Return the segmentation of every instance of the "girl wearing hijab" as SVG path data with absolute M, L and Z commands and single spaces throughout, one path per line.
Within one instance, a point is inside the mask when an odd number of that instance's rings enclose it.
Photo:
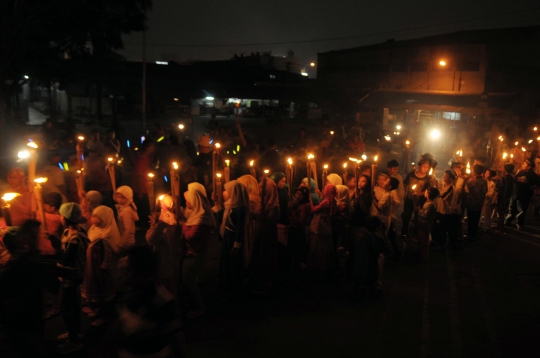
M 252 175 L 244 175 L 237 179 L 237 180 L 245 186 L 247 190 L 249 198 L 249 216 L 246 228 L 245 238 L 243 246 L 243 268 L 247 269 L 251 261 L 253 249 L 253 244 L 256 233 L 255 230 L 257 227 L 257 221 L 260 214 L 261 206 L 261 199 L 259 183 L 257 181 Z
M 221 286 L 227 298 L 234 294 L 238 296 L 242 280 L 242 246 L 244 239 L 249 207 L 249 196 L 246 187 L 237 180 L 233 180 L 224 185 L 225 193 L 224 192 L 225 206 L 220 232 L 222 239 L 222 247 L 220 265 L 220 273 L 219 277 Z
M 309 179 L 305 178 L 301 181 L 301 185 L 307 186 L 310 191 L 311 201 L 314 205 L 318 205 L 320 202 L 319 196 L 317 194 L 317 188 L 315 180 L 312 178 L 310 178 L 310 183 L 309 188 L 307 184 Z
M 191 182 L 193 183 L 189 183 L 187 187 L 189 192 L 189 190 L 196 190 L 200 192 L 204 197 L 207 197 L 207 193 L 205 187 L 201 184 L 197 182 Z
M 312 235 L 309 247 L 307 263 L 312 270 L 320 272 L 327 272 L 335 268 L 336 264 L 332 236 L 332 218 L 336 215 L 338 210 L 336 200 L 337 191 L 335 185 L 329 184 L 324 187 L 323 193 L 324 199 L 318 206 L 311 202 L 311 211 L 314 215 L 310 226 L 310 230 Z
M 93 326 L 100 326 L 110 321 L 112 318 L 114 307 L 113 300 L 115 296 L 111 272 L 112 255 L 113 249 L 120 238 L 119 232 L 114 218 L 114 214 L 113 210 L 105 206 L 99 206 L 93 210 L 91 220 L 91 226 L 88 232 L 88 236 L 90 243 L 86 251 L 86 262 L 84 278 L 81 293 L 82 297 L 87 299 L 95 312 L 98 312 L 98 317 L 90 324 Z
M 118 215 L 118 227 L 121 235 L 121 239 L 119 245 L 119 250 L 124 253 L 127 249 L 135 244 L 135 232 L 136 228 L 135 224 L 139 219 L 137 212 L 137 208 L 133 200 L 133 190 L 128 186 L 120 186 L 114 195 L 114 199 L 117 204 L 116 207 Z
M 324 184 L 332 184 L 336 186 L 344 184 L 343 183 L 342 178 L 338 174 L 332 173 L 327 176 L 327 182 Z
M 341 185 L 336 185 L 336 191 L 337 193 L 336 197 L 337 213 L 332 219 L 332 231 L 334 247 L 336 249 L 336 253 L 338 252 L 342 252 L 345 250 L 346 242 L 346 228 L 349 215 L 350 202 L 349 197 L 349 190 L 347 186 Z
M 277 187 L 273 180 L 264 177 L 260 185 L 262 193 L 261 213 L 259 217 L 253 249 L 253 258 L 250 267 L 250 271 L 253 285 L 252 290 L 256 293 L 264 293 L 269 290 L 274 279 L 277 269 L 277 224 L 279 217 L 279 201 Z
M 80 192 L 79 195 L 81 202 L 80 206 L 82 211 L 82 216 L 86 218 L 87 222 L 80 225 L 85 231 L 89 230 L 91 223 L 91 219 L 93 210 L 102 204 L 102 196 L 100 192 L 93 190 L 86 192 Z
M 150 227 L 146 234 L 146 239 L 148 243 L 158 255 L 160 264 L 158 274 L 159 281 L 173 296 L 177 297 L 178 281 L 181 257 L 181 248 L 176 217 L 172 211 L 174 206 L 173 198 L 169 195 L 164 195 L 160 201 L 161 209 L 160 216 L 156 219 L 154 215 L 150 216 Z
M 187 318 L 196 318 L 205 314 L 205 309 L 200 292 L 197 285 L 197 275 L 200 274 L 203 261 L 208 249 L 209 240 L 214 236 L 216 225 L 214 214 L 210 203 L 206 197 L 196 188 L 188 186 L 188 190 L 184 194 L 186 202 L 186 207 L 185 216 L 187 220 L 183 227 L 182 233 L 184 238 L 183 242 L 185 247 L 182 269 L 182 284 L 186 291 L 193 307 L 186 315 Z
M 307 247 L 307 239 L 306 234 L 311 216 L 310 192 L 308 188 L 304 186 L 300 186 L 295 193 L 294 200 L 291 204 L 291 219 L 288 237 L 288 247 L 293 257 L 293 266 L 299 271 L 301 264 L 305 262 Z

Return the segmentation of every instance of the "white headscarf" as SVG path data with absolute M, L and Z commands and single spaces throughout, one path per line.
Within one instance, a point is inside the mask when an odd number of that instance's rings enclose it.
M 107 241 L 113 249 L 115 251 L 117 251 L 120 238 L 119 231 L 114 217 L 114 213 L 112 209 L 106 206 L 101 205 L 94 209 L 91 216 L 95 216 L 99 218 L 101 222 L 99 226 L 93 225 L 90 228 L 88 232 L 88 237 L 90 240 L 92 242 L 98 239 L 103 239 Z
M 187 221 L 185 225 L 188 226 L 205 225 L 210 226 L 214 228 L 216 227 L 216 223 L 213 211 L 209 201 L 198 189 L 188 186 L 188 190 L 184 194 L 185 198 L 189 205 L 189 207 L 186 213 Z
M 124 196 L 128 201 L 129 202 L 125 205 L 121 207 L 124 207 L 131 206 L 135 212 L 137 212 L 137 208 L 133 201 L 133 190 L 128 186 L 122 186 L 118 188 L 116 192 Z
M 165 194 L 161 200 L 160 201 L 162 209 L 161 210 L 160 215 L 158 220 L 173 226 L 177 224 L 176 218 L 173 212 L 172 211 L 174 205 L 174 201 L 172 197 L 169 195 Z M 163 207 L 167 208 L 168 210 L 163 209 Z
M 259 184 L 253 176 L 249 175 L 243 175 L 236 180 L 246 186 L 248 192 L 250 203 L 249 209 L 251 214 L 258 215 L 261 210 L 261 197 Z
M 201 184 L 197 182 L 193 182 L 188 184 L 188 191 L 191 190 L 196 190 L 200 192 L 205 197 L 207 197 L 207 193 L 205 187 Z
M 347 186 L 341 185 L 336 185 L 336 190 L 337 192 L 336 197 L 337 205 L 346 204 L 348 208 L 350 204 L 349 194 L 349 190 Z
M 246 214 L 249 215 L 249 197 L 247 189 L 243 184 L 236 180 L 225 183 L 224 188 L 228 195 L 228 200 L 224 203 L 225 209 L 222 222 L 221 224 L 220 233 L 222 237 L 224 236 L 226 223 L 229 216 L 232 210 L 233 209 L 241 206 L 245 206 L 248 210 L 246 210 Z
M 343 183 L 342 179 L 338 174 L 332 173 L 327 176 L 327 181 L 331 184 L 336 185 L 334 186 L 342 185 Z

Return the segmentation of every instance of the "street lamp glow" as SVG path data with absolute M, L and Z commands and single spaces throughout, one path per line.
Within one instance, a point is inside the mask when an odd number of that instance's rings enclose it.
M 209 96 L 205 98 L 207 99 L 205 100 L 212 101 L 214 100 L 214 97 Z
M 439 139 L 441 135 L 441 132 L 439 130 L 435 129 L 430 132 L 430 137 L 433 139 Z
M 178 126 L 180 130 L 183 130 L 184 129 L 184 125 L 183 124 L 179 124 L 179 126 Z
M 22 151 L 19 151 L 18 154 L 18 158 L 21 159 L 25 159 L 29 157 L 30 155 L 31 154 L 27 151 L 26 150 Z
M 311 62 L 310 65 L 311 67 L 315 67 L 315 62 Z
M 402 126 L 401 125 L 397 125 L 396 128 L 398 131 L 401 130 Z
M 446 61 L 444 60 L 440 60 L 439 62 L 440 66 L 444 66 L 443 67 L 447 65 Z

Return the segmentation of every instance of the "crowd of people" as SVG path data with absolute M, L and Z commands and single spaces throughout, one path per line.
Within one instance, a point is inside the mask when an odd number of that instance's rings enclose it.
M 24 170 L 16 166 L 8 172 L 6 192 L 18 193 L 3 212 L 4 223 L 0 243 L 0 287 L 10 287 L 1 293 L 2 307 L 0 318 L 15 351 L 37 357 L 43 344 L 43 320 L 62 315 L 67 333 L 58 336 L 60 354 L 82 350 L 84 335 L 81 325 L 81 311 L 93 318 L 92 326 L 102 326 L 118 318 L 122 334 L 119 352 L 122 357 L 158 356 L 181 356 L 183 342 L 180 318 L 195 319 L 206 314 L 205 304 L 197 283 L 211 242 L 222 241 L 218 279 L 222 301 L 231 302 L 248 290 L 254 294 L 265 294 L 277 287 L 293 284 L 289 279 L 303 273 L 327 279 L 345 275 L 350 281 L 352 298 L 377 297 L 381 294 L 385 261 L 400 257 L 406 243 L 417 243 L 416 261 L 428 263 L 430 247 L 438 251 L 461 249 L 463 240 L 477 240 L 480 230 L 501 232 L 515 220 L 517 228 L 523 227 L 534 186 L 540 185 L 533 158 L 525 158 L 519 165 L 505 164 L 502 173 L 473 160 L 471 169 L 459 157 L 437 178 L 437 162 L 431 154 L 424 153 L 404 179 L 399 173 L 400 163 L 394 158 L 384 167 L 355 163 L 346 167 L 341 174 L 306 175 L 306 153 L 313 151 L 320 158 L 342 162 L 351 155 L 361 157 L 365 149 L 361 132 L 356 132 L 346 141 L 336 141 L 340 131 L 328 131 L 318 146 L 310 146 L 303 129 L 294 145 L 281 153 L 272 139 L 264 149 L 259 142 L 248 140 L 238 122 L 236 128 L 225 130 L 212 118 L 208 133 L 199 138 L 197 145 L 172 130 L 156 126 L 155 132 L 146 135 L 138 146 L 122 145 L 111 130 L 103 142 L 97 130 L 84 144 L 84 167 L 72 148 L 67 169 L 57 150 L 43 149 L 45 161 L 40 161 L 37 170 L 49 179 L 43 186 L 43 217 L 40 212 L 38 200 Z M 180 194 L 175 196 L 170 189 L 172 161 L 180 164 Z M 228 168 L 230 176 L 216 192 L 216 168 L 221 172 Z M 52 297 L 50 308 L 43 314 L 43 289 Z M 297 164 L 286 170 L 285 158 L 291 155 Z M 82 188 L 76 184 L 82 170 L 85 179 Z M 166 193 L 154 202 L 153 191 Z M 107 165 L 115 165 L 114 179 Z M 149 182 L 147 173 L 155 173 L 154 180 Z

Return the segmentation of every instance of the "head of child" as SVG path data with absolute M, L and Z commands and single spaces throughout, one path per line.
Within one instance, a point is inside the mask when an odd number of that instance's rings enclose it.
M 361 175 L 358 182 L 358 189 L 362 192 L 366 192 L 370 190 L 370 180 L 369 176 L 365 175 Z
M 332 184 L 327 184 L 324 189 L 323 191 L 323 195 L 325 199 L 325 200 L 330 201 L 334 200 L 336 196 L 337 192 L 336 186 L 335 186 Z
M 485 171 L 484 175 L 485 179 L 490 180 L 491 180 L 496 176 L 496 172 L 493 170 L 489 169 Z
M 455 180 L 456 176 L 455 172 L 451 170 L 446 170 L 443 177 L 443 182 L 448 185 L 449 184 L 450 184 Z
M 88 222 L 82 215 L 81 207 L 75 203 L 71 202 L 69 203 L 65 203 L 60 206 L 59 212 L 62 224 L 66 228 L 77 229 L 79 224 Z
M 172 211 L 174 205 L 174 201 L 172 197 L 170 195 L 166 194 L 161 197 L 160 198 L 160 205 L 161 209 L 163 212 L 168 211 Z M 188 208 L 193 208 L 193 203 L 191 203 L 188 199 L 187 190 L 184 194 Z
M 504 165 L 504 169 L 506 173 L 507 174 L 512 174 L 514 172 L 515 168 L 513 164 L 506 164 Z
M 59 214 L 58 210 L 62 204 L 62 198 L 60 193 L 54 193 L 54 192 L 46 195 L 43 199 L 43 206 L 46 213 L 53 214 Z
M 389 177 L 386 173 L 382 173 L 378 175 L 376 185 L 382 188 L 386 188 L 387 184 L 388 182 L 389 184 Z
M 438 197 L 440 193 L 438 189 L 434 187 L 430 187 L 425 191 L 424 195 L 428 202 L 432 201 Z
M 114 201 L 120 205 L 121 206 L 125 206 L 131 203 L 133 199 L 133 192 L 131 188 L 127 186 L 122 186 L 117 189 L 117 190 L 113 197 Z
M 473 166 L 473 171 L 476 176 L 481 176 L 484 171 L 483 165 L 477 164 Z
M 399 186 L 399 180 L 396 178 L 392 177 L 387 181 L 385 189 L 388 191 L 396 190 Z
M 306 188 L 308 187 L 302 186 L 298 188 L 295 193 L 295 199 L 296 199 L 298 203 L 302 204 L 303 203 L 309 203 L 309 198 L 310 194 L 309 189 Z
M 399 169 L 399 163 L 394 158 L 387 163 L 387 170 L 389 175 L 392 176 L 397 174 Z

